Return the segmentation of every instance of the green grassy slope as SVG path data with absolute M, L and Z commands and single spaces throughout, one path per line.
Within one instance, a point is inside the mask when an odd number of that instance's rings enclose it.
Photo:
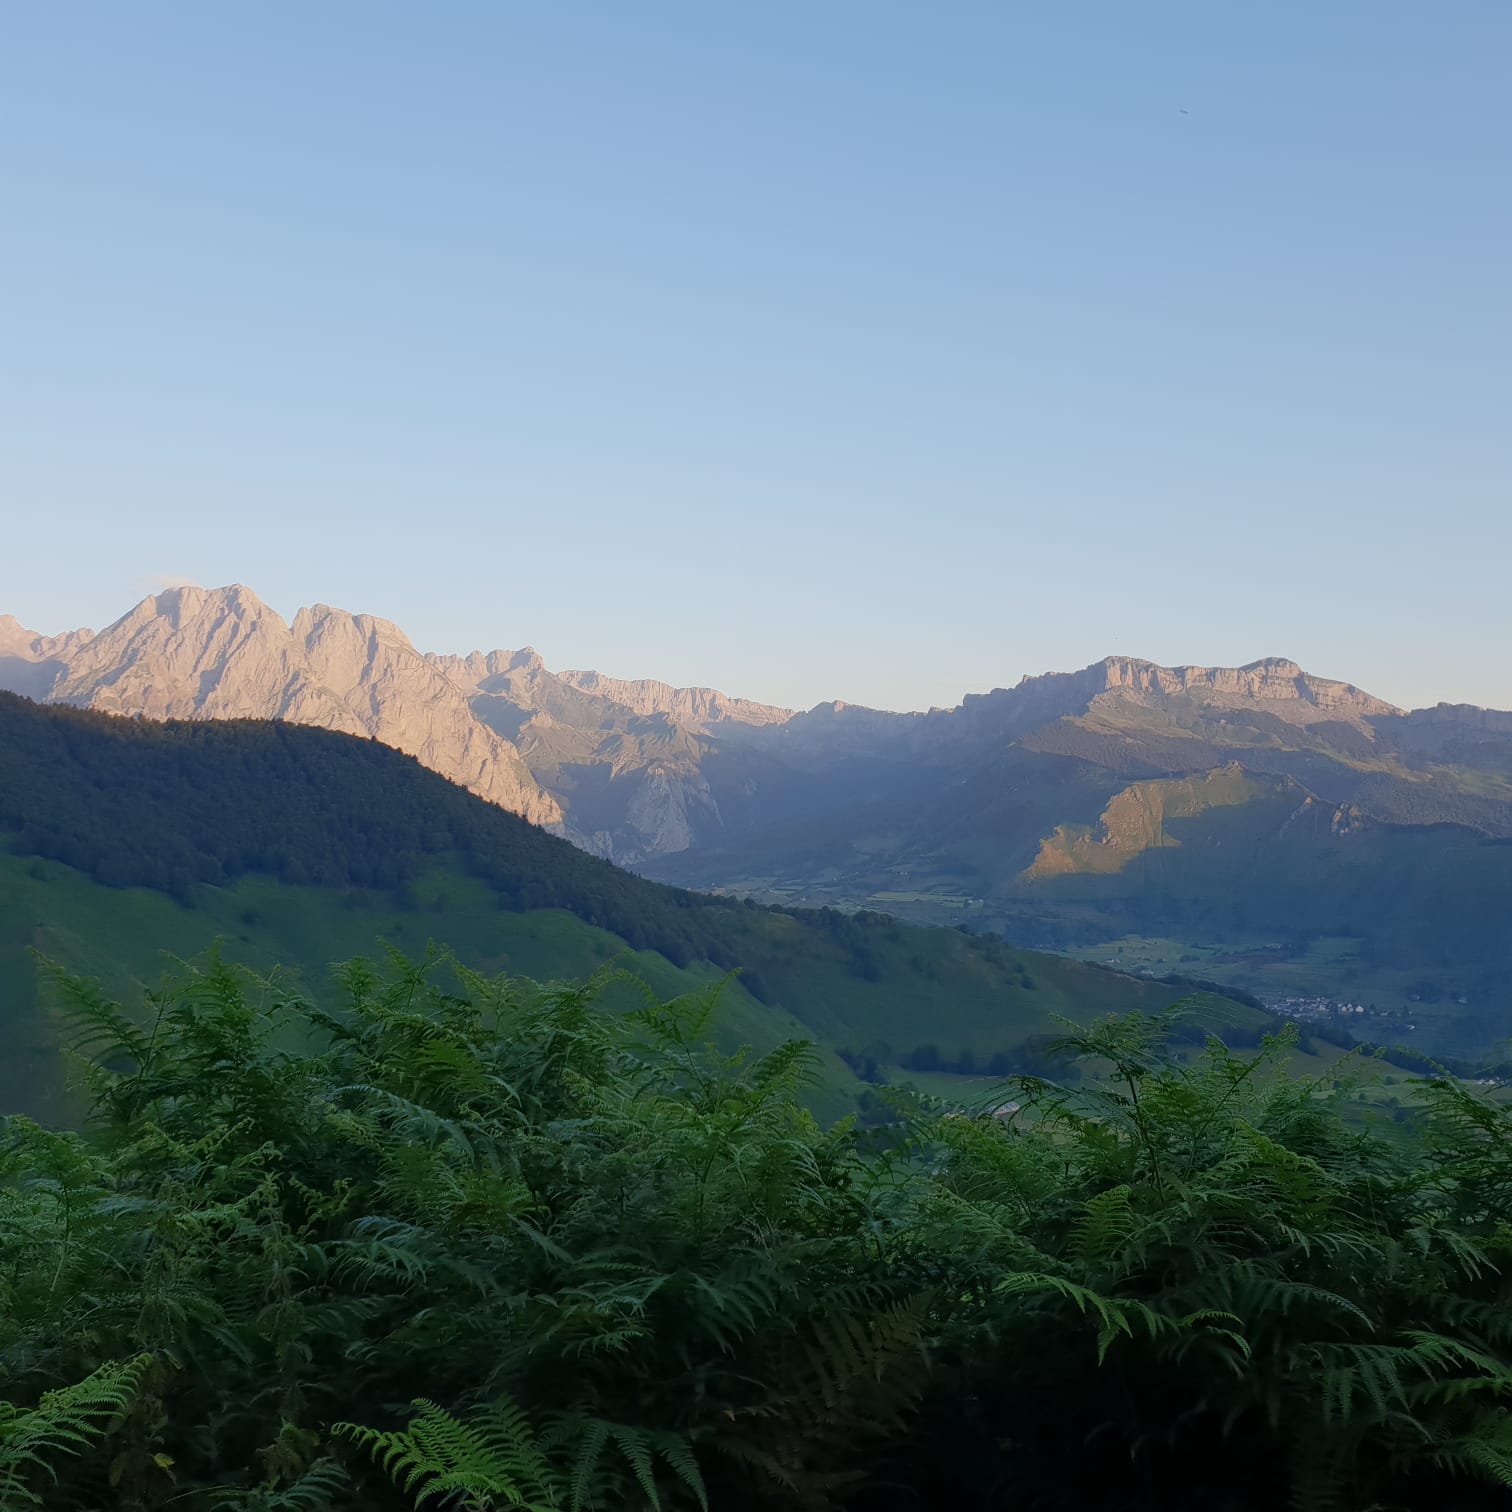
M 1244 803 L 1180 811 L 1184 790 L 1213 785 L 1211 777 L 1137 784 L 1110 802 L 1099 833 L 1122 844 L 1062 835 L 1045 847 L 1040 864 L 999 893 L 1003 907 L 1030 906 L 1058 913 L 1087 943 L 1157 935 L 1185 942 L 1207 975 L 1276 995 L 1311 992 L 1378 1004 L 1383 1013 L 1409 1015 L 1425 1044 L 1461 1055 L 1485 1049 L 1505 1034 L 1512 1021 L 1512 942 L 1505 920 L 1512 889 L 1512 845 L 1460 826 L 1395 826 L 1319 802 L 1285 779 L 1243 779 L 1253 791 Z M 1158 834 L 1115 833 L 1118 816 L 1164 811 Z
M 285 884 L 267 876 L 248 876 L 227 887 L 201 887 L 191 908 L 151 888 L 107 888 L 61 863 L 0 854 L 0 1047 L 0 1109 L 56 1118 L 67 1108 L 65 1067 L 57 1052 L 60 1032 L 32 951 L 99 980 L 107 991 L 130 1003 L 155 982 L 172 957 L 193 958 L 220 940 L 228 956 L 259 971 L 284 970 L 307 991 L 320 996 L 333 963 L 376 951 L 383 940 L 417 957 L 436 939 L 472 966 L 546 980 L 581 977 L 612 963 L 635 975 L 664 998 L 720 982 L 726 974 L 704 961 L 677 968 L 656 952 L 631 950 L 623 940 L 560 909 L 502 912 L 489 888 L 440 867 L 409 890 L 403 902 L 383 894 Z M 720 1027 L 725 1043 L 768 1047 L 785 1037 L 812 1037 L 812 1032 L 782 1008 L 757 1002 L 736 980 L 725 985 Z M 838 1115 L 854 1102 L 854 1077 L 837 1056 L 826 1055 L 819 1110 Z
M 929 1042 L 950 1060 L 966 1049 L 983 1062 L 1050 1028 L 1056 1014 L 1086 1020 L 1102 1012 L 1162 1007 L 1178 990 L 949 930 L 915 928 L 878 914 L 772 910 L 680 891 L 634 878 L 495 808 L 378 743 L 285 725 L 246 723 L 155 725 L 0 699 L 0 903 L 0 1091 L 9 1106 L 50 1107 L 60 1096 L 56 1027 L 38 1001 L 28 949 L 37 949 L 122 991 L 156 975 L 163 950 L 191 956 L 223 936 L 232 954 L 254 966 L 289 965 L 317 990 L 331 962 L 371 950 L 382 936 L 413 952 L 435 937 L 470 964 L 536 976 L 581 976 L 619 955 L 663 995 L 702 985 L 741 968 L 725 1019 L 730 1034 L 761 1045 L 802 1032 L 835 1050 L 886 1047 L 900 1055 Z M 831 1060 L 828 1106 L 835 1111 L 856 1090 L 848 1073 Z
M 1363 784 L 1337 786 L 1319 766 L 1306 779 L 1274 768 L 1302 764 L 1307 751 L 1244 751 L 1211 749 L 1217 765 L 1166 775 L 1144 775 L 1160 754 L 1149 740 L 1119 745 L 1100 750 L 1086 738 L 1064 753 L 1007 749 L 963 782 L 921 799 L 910 812 L 857 811 L 844 816 L 846 828 L 812 826 L 804 840 L 776 834 L 720 852 L 661 860 L 660 875 L 782 902 L 887 908 L 916 922 L 968 922 L 1021 943 L 1087 954 L 1122 966 L 1192 970 L 1274 1001 L 1302 994 L 1377 1005 L 1379 1016 L 1354 1028 L 1373 1038 L 1409 1037 L 1432 1052 L 1474 1057 L 1512 1032 L 1512 841 L 1465 823 L 1397 823 L 1362 805 Z M 1463 794 L 1442 795 L 1416 776 L 1389 791 L 1390 813 L 1460 811 Z M 1167 941 L 1170 948 L 1151 954 L 1139 941 Z

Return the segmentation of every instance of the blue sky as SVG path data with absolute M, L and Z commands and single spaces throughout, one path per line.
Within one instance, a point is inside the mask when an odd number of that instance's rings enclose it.
M 1512 91 L 1512 5 L 1488 3 L 889 3 L 885 0 L 670 4 L 76 3 L 8 7 L 0 23 L 0 605 L 40 630 L 108 622 L 163 579 L 248 583 L 284 613 L 316 599 L 397 619 L 426 650 L 536 644 L 550 664 L 669 678 L 803 706 L 827 697 L 913 708 L 1114 652 L 1213 664 L 1281 653 L 1405 704 L 1449 699 L 1512 706 Z

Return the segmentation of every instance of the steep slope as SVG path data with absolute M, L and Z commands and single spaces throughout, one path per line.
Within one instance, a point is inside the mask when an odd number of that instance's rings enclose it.
M 791 718 L 794 711 L 729 696 L 717 690 L 705 688 L 680 688 L 652 679 L 626 680 L 608 677 L 594 671 L 567 670 L 557 675 L 561 682 L 643 716 L 665 715 L 679 725 L 704 733 L 728 723 L 756 726 L 780 724 Z
M 798 1026 L 824 1044 L 888 1060 L 928 1041 L 949 1059 L 1014 1057 L 1029 1037 L 1054 1030 L 1054 1018 L 1160 1006 L 1180 989 L 1006 946 L 996 938 L 912 927 L 876 914 L 770 910 L 644 882 L 479 799 L 380 743 L 279 722 L 145 722 L 32 703 L 0 693 L 0 1029 L 0 1063 L 13 1101 L 56 1084 L 55 1032 L 35 1000 L 26 949 L 34 945 L 74 966 L 149 978 L 159 946 L 194 951 L 224 932 L 254 964 L 294 963 L 312 974 L 384 933 L 420 947 L 427 936 L 450 941 L 476 964 L 556 975 L 582 975 L 624 951 L 674 991 L 740 968 L 735 1021 L 753 1042 L 786 1037 Z M 1240 1016 L 1252 1032 L 1266 1020 L 1246 1010 Z
M 1492 835 L 1512 834 L 1512 715 L 1446 706 L 1407 714 L 1347 683 L 1312 676 L 1287 659 L 1269 658 L 1238 668 L 1168 667 L 1117 656 L 1072 673 L 1051 673 L 923 714 L 895 714 L 833 702 L 800 714 L 703 689 L 575 671 L 552 673 L 534 649 L 423 657 L 390 622 L 318 605 L 286 624 L 244 587 L 217 590 L 178 589 L 145 601 L 103 633 L 42 637 L 0 620 L 0 686 L 58 701 L 152 717 L 273 717 L 373 735 L 517 813 L 554 825 L 584 848 L 629 864 L 658 865 L 660 855 L 756 843 L 768 850 L 783 826 L 892 794 L 897 813 L 949 830 L 952 795 L 1011 748 L 1068 758 L 1130 779 L 1211 770 L 1237 758 L 1252 770 L 1294 777 L 1329 802 L 1349 802 L 1387 821 L 1464 823 Z
M 1512 717 L 1451 707 L 1405 714 L 1349 685 L 1311 677 L 1279 658 L 1239 669 L 1167 668 L 1113 658 L 1079 673 L 1039 677 L 930 715 L 896 716 L 829 706 L 756 738 L 788 748 L 796 765 L 869 774 L 878 789 L 809 821 L 723 839 L 716 848 L 647 863 L 653 875 L 696 885 L 727 887 L 773 900 L 888 908 L 914 918 L 996 929 L 1020 943 L 1082 950 L 1100 959 L 1196 969 L 1280 1002 L 1303 994 L 1377 1007 L 1364 1031 L 1386 1037 L 1407 1031 L 1459 1053 L 1512 1030 L 1512 944 L 1503 925 L 1512 875 Z
M 896 714 L 835 702 L 798 714 L 709 691 L 550 669 L 533 649 L 423 658 L 390 623 L 317 605 L 286 626 L 244 589 L 160 594 L 99 636 L 40 637 L 0 623 L 0 683 L 87 706 L 161 717 L 274 717 L 376 736 L 509 809 L 549 823 L 582 848 L 672 882 L 751 893 L 767 900 L 884 908 L 924 920 L 998 929 L 1021 944 L 1064 946 L 1122 959 L 1147 936 L 1161 942 L 1163 965 L 1192 954 L 1216 961 L 1234 983 L 1280 999 L 1302 986 L 1410 1010 L 1429 993 L 1463 1011 L 1451 1035 L 1479 1035 L 1493 1020 L 1501 934 L 1478 888 L 1501 885 L 1484 843 L 1512 839 L 1512 714 L 1453 706 L 1404 712 L 1348 683 L 1317 677 L 1281 657 L 1233 668 L 1172 667 L 1116 656 L 1075 672 L 1046 674 L 928 713 Z M 1359 892 L 1349 857 L 1371 855 L 1383 892 L 1370 907 L 1339 905 Z M 1286 822 L 1310 800 L 1323 826 Z
M 212 590 L 183 586 L 150 598 L 66 657 L 66 667 L 46 695 L 51 701 L 158 719 L 276 719 L 375 738 L 409 754 L 488 800 L 539 823 L 560 823 L 561 807 L 540 789 L 512 744 L 474 719 L 464 697 L 387 621 L 319 605 L 299 611 L 291 626 L 243 586 Z
M 753 724 L 787 717 L 788 712 L 729 698 L 713 689 L 677 688 L 651 681 L 628 683 L 585 672 L 551 673 L 533 648 L 456 657 L 433 655 L 430 659 L 467 697 L 476 719 L 515 742 L 533 774 L 568 814 L 567 836 L 594 853 L 629 865 L 656 853 L 686 850 L 750 823 L 746 810 L 758 784 L 748 771 L 715 785 L 706 766 L 719 745 L 711 735 L 733 724 Z M 746 767 L 769 765 L 757 757 L 745 759 Z
M 77 630 L 54 636 L 39 635 L 22 627 L 12 614 L 0 615 L 0 687 L 34 698 L 45 698 L 64 673 L 71 660 L 92 637 L 90 630 Z
M 533 649 L 424 656 L 388 621 L 320 605 L 299 611 L 289 626 L 244 586 L 209 590 L 182 587 L 144 601 L 96 637 L 86 630 L 51 638 L 25 631 L 12 619 L 0 620 L 0 688 L 39 698 L 150 718 L 274 718 L 378 738 L 506 808 L 554 828 L 587 850 L 625 862 L 707 843 L 783 812 L 785 766 L 758 752 L 716 761 L 722 734 L 785 720 L 791 712 L 701 688 L 680 688 L 652 680 L 624 681 L 581 670 L 553 675 Z

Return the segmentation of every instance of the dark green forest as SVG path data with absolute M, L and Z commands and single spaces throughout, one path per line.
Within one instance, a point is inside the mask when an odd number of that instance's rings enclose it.
M 1480 1509 L 1512 1506 L 1511 1113 L 1450 1078 L 1425 1084 L 1416 1116 L 1375 1133 L 1347 1115 L 1337 1081 L 1288 1076 L 1286 1036 L 1240 1054 L 1212 1040 L 1196 1058 L 1177 1053 L 1187 1008 L 1109 1018 L 1053 1047 L 1080 1080 L 1010 1079 L 1011 1116 L 946 1107 L 893 1092 L 886 1124 L 821 1128 L 802 1107 L 812 1051 L 796 1042 L 759 1057 L 714 1051 L 718 992 L 611 1012 L 598 983 L 550 988 L 399 957 L 344 966 L 340 998 L 323 1005 L 213 959 L 127 1012 L 89 983 L 52 973 L 93 1102 L 85 1129 L 61 1133 L 15 1117 L 0 1123 L 0 1507 L 65 1512 L 168 1508 L 311 1512 L 376 1508 L 1053 1509 Z
M 15 853 L 57 860 L 108 887 L 141 887 L 164 892 L 193 908 L 199 886 L 223 886 L 251 873 L 296 886 L 373 890 L 402 898 L 437 865 L 454 866 L 488 885 L 502 910 L 521 911 L 561 908 L 641 949 L 655 950 L 677 966 L 704 959 L 723 969 L 742 967 L 745 988 L 763 997 L 762 958 L 772 947 L 762 935 L 774 910 L 648 881 L 598 859 L 432 773 L 414 759 L 378 742 L 276 721 L 140 721 L 34 702 L 0 691 L 0 827 Z M 812 939 L 840 945 L 862 980 L 881 977 L 872 946 L 883 915 L 823 909 L 780 910 Z M 1003 958 L 1000 942 L 986 937 L 967 943 L 986 960 Z
M 797 1033 L 868 1055 L 884 1040 L 900 1054 L 937 1035 L 952 1056 L 967 1048 L 984 1069 L 1063 1015 L 1162 1008 L 1182 989 L 1012 947 L 999 938 L 908 925 L 878 912 L 766 907 L 652 883 L 602 861 L 492 805 L 379 742 L 277 722 L 149 722 L 0 698 L 0 1107 L 50 1119 L 63 1111 L 54 1025 L 37 997 L 29 948 L 99 977 L 120 995 L 157 978 L 163 948 L 193 958 L 220 937 L 265 969 L 279 962 L 318 990 L 332 960 L 369 950 L 380 936 L 419 950 L 428 937 L 447 938 L 471 967 L 549 978 L 586 978 L 616 954 L 631 955 L 667 996 L 738 969 L 730 1010 L 735 1038 L 768 1047 Z M 860 1090 L 839 1061 L 831 1059 L 827 1105 L 838 1114 Z M 1248 1033 L 1277 1022 L 1254 1006 L 1232 1005 L 1217 1017 Z
M 739 934 L 736 903 L 643 881 L 468 793 L 380 742 L 270 721 L 147 722 L 34 703 L 0 691 L 0 823 L 18 852 L 58 860 L 109 886 L 155 888 L 192 905 L 197 884 L 220 885 L 254 872 L 294 885 L 367 888 L 400 893 L 439 860 L 454 861 L 493 889 L 503 907 L 520 910 L 562 907 L 642 948 L 656 949 L 676 964 L 720 950 L 721 938 Z

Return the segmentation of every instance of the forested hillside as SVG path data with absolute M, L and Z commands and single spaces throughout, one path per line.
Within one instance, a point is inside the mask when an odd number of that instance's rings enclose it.
M 1512 889 L 1508 742 L 1488 739 L 1476 752 L 1482 769 L 1403 768 L 1381 729 L 1369 763 L 1342 759 L 1336 729 L 1327 747 L 1309 731 L 1225 722 L 1226 747 L 1210 739 L 1216 718 L 1190 733 L 1157 710 L 1118 701 L 1094 729 L 1066 719 L 1017 744 L 990 750 L 952 776 L 898 789 L 908 797 L 872 798 L 833 812 L 654 863 L 658 877 L 782 900 L 886 908 L 916 921 L 966 922 L 1036 948 L 1073 951 L 1112 963 L 1196 971 L 1270 1001 L 1315 994 L 1370 1007 L 1367 1035 L 1408 1034 L 1436 1052 L 1475 1055 L 1512 1031 L 1512 936 L 1501 926 L 1502 901 Z
M 1017 944 L 1160 973 L 1189 968 L 1274 1004 L 1326 1000 L 1328 1013 L 1364 1008 L 1371 1038 L 1409 1037 L 1432 1053 L 1479 1055 L 1512 1029 L 1512 951 L 1491 900 L 1512 888 L 1512 714 L 1449 704 L 1410 711 L 1274 656 L 1239 667 L 1168 666 L 1113 656 L 1074 672 L 1044 674 L 925 713 L 900 714 L 835 702 L 801 713 L 694 688 L 551 670 L 533 650 L 423 656 L 395 623 L 318 604 L 286 622 L 246 587 L 165 589 L 100 632 L 37 637 L 0 618 L 0 686 L 119 715 L 216 721 L 272 719 L 378 738 L 490 801 L 659 880 L 776 903 L 870 910 L 997 933 Z M 240 863 L 198 843 L 199 856 L 158 852 L 151 885 L 184 890 Z M 304 830 L 280 850 L 254 840 L 249 858 L 290 881 L 334 870 Z M 655 948 L 703 955 L 684 927 L 639 902 L 628 913 Z M 107 881 L 142 870 L 130 839 L 111 856 L 87 855 L 87 870 Z M 392 887 L 392 868 L 354 855 L 349 870 Z
M 739 969 L 730 1007 L 737 1037 L 767 1047 L 801 1030 L 827 1047 L 836 1114 L 860 1090 L 839 1051 L 868 1076 L 923 1055 L 926 1064 L 1020 1065 L 1026 1041 L 1053 1031 L 1055 1016 L 1160 1008 L 1181 989 L 1011 948 L 996 938 L 908 926 L 879 913 L 768 909 L 646 882 L 594 858 L 449 782 L 379 742 L 276 722 L 137 722 L 0 695 L 0 826 L 9 854 L 0 858 L 0 1037 L 8 1051 L 0 1086 L 9 1106 L 50 1112 L 60 1091 L 55 1026 L 35 994 L 31 948 L 99 975 L 117 991 L 157 977 L 163 949 L 194 956 L 220 935 L 259 966 L 288 965 L 318 988 L 331 961 L 372 949 L 379 935 L 421 948 L 427 935 L 446 939 L 472 965 L 555 976 L 582 975 L 619 956 L 662 991 L 680 991 Z M 1238 1007 L 1235 1026 L 1253 1037 L 1266 1016 Z

